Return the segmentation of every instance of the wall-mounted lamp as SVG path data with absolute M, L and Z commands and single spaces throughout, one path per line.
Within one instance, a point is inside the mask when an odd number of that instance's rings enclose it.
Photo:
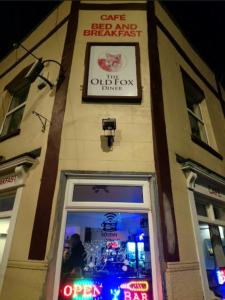
M 54 84 L 52 83 L 46 78 L 42 75 L 40 74 L 43 69 L 44 68 L 46 63 L 53 62 L 57 64 L 61 67 L 61 65 L 58 61 L 50 59 L 44 60 L 41 59 L 43 58 L 39 58 L 21 44 L 17 43 L 14 43 L 13 46 L 15 48 L 22 47 L 29 55 L 33 56 L 36 60 L 26 75 L 25 78 L 31 82 L 31 83 L 35 81 L 37 78 L 38 77 L 42 79 L 42 82 L 38 85 L 38 89 L 42 89 L 48 84 L 52 90 L 53 86 L 54 88 Z
M 106 119 L 102 119 L 102 128 L 104 131 L 104 135 L 107 139 L 107 144 L 109 148 L 111 148 L 113 144 L 114 140 L 115 133 L 116 127 L 116 119 L 114 118 L 108 118 Z

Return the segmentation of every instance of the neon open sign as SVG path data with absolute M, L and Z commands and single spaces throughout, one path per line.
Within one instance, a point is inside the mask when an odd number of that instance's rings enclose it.
M 70 299 L 88 299 L 92 298 L 97 299 L 100 294 L 101 294 L 102 287 L 91 283 L 87 283 L 79 282 L 78 283 L 68 284 L 65 285 L 63 289 L 63 296 Z

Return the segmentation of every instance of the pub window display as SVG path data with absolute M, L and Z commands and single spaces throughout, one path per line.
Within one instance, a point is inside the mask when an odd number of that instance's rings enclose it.
M 152 300 L 151 260 L 149 240 L 149 234 L 148 215 L 143 213 L 121 213 L 69 212 L 67 216 L 66 226 L 64 236 L 64 247 L 62 255 L 61 274 L 61 279 L 59 291 L 59 299 L 101 299 L 126 300 L 131 299 Z

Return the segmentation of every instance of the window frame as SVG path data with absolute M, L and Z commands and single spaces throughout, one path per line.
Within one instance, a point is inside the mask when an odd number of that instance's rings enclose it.
M 182 68 L 181 69 L 182 79 L 184 92 L 186 108 L 188 115 L 189 123 L 191 132 L 191 136 L 206 144 L 206 145 L 210 145 L 209 138 L 207 130 L 207 126 L 205 125 L 204 116 L 203 111 L 202 113 L 201 103 L 206 101 L 205 95 L 201 88 L 198 85 L 186 71 Z M 186 92 L 185 81 L 192 86 L 193 89 L 198 90 L 199 93 L 202 94 L 202 99 L 194 102 L 194 104 L 198 107 L 200 112 L 200 116 L 196 113 L 190 108 L 188 106 L 188 97 Z M 198 126 L 198 130 L 201 131 L 201 129 L 199 126 L 199 121 L 203 128 L 204 132 L 203 135 L 204 135 L 206 139 L 203 139 L 200 135 L 200 137 L 193 133 L 190 117 L 189 115 L 191 115 L 197 122 Z
M 0 141 L 19 133 L 20 131 L 20 126 L 22 122 L 24 111 L 23 111 L 21 120 L 19 124 L 18 123 L 18 128 L 12 132 L 9 133 L 8 130 L 11 122 L 11 120 L 7 129 L 7 133 L 6 133 L 3 135 L 2 135 L 6 121 L 9 116 L 14 114 L 17 111 L 24 108 L 25 110 L 26 103 L 29 95 L 30 87 L 30 83 L 29 85 L 28 83 L 16 90 L 12 93 L 8 92 L 11 97 L 11 99 L 8 106 L 7 111 L 4 116 L 0 131 Z M 10 110 L 10 108 L 16 93 L 21 90 L 27 88 L 28 90 L 24 101 L 15 107 Z
M 14 204 L 12 209 L 7 211 L 1 212 L 0 213 L 0 219 L 9 218 L 10 218 L 10 220 L 7 237 L 6 240 L 4 250 L 2 257 L 2 261 L 0 264 L 0 292 L 5 278 L 4 277 L 8 262 L 9 254 L 11 248 L 11 244 L 13 236 L 16 220 L 16 218 L 18 210 L 23 187 L 19 187 L 8 191 L 0 191 L 0 196 L 3 195 L 14 195 Z
M 152 273 L 152 281 L 153 299 L 159 299 L 162 294 L 161 286 L 162 286 L 160 270 L 158 258 L 157 230 L 155 222 L 152 216 L 151 203 L 152 190 L 148 180 L 137 180 L 115 179 L 98 179 L 94 178 L 88 179 L 72 179 L 68 179 L 66 184 L 65 197 L 60 232 L 57 250 L 56 265 L 54 282 L 53 295 L 54 300 L 58 300 L 58 292 L 60 281 L 61 266 L 64 241 L 64 235 L 67 217 L 68 212 L 87 212 L 91 213 L 98 212 L 108 212 L 112 212 L 141 213 L 145 213 L 148 215 L 149 231 L 152 267 L 151 271 Z M 93 184 L 93 185 L 107 183 L 107 184 L 124 186 L 131 185 L 138 185 L 142 186 L 143 192 L 143 203 L 131 203 L 111 202 L 106 205 L 102 202 L 84 202 L 80 203 L 72 202 L 73 192 L 73 188 L 76 183 L 79 184 L 83 183 L 88 185 Z
M 225 187 L 225 181 L 221 179 L 216 176 L 209 176 L 208 172 L 202 169 L 200 170 L 194 166 L 192 170 L 192 168 L 184 167 L 182 168 L 187 175 L 186 180 L 189 201 L 192 221 L 193 227 L 193 232 L 195 240 L 196 246 L 196 251 L 199 263 L 199 267 L 204 297 L 204 299 L 211 299 L 211 294 L 212 292 L 209 287 L 208 278 L 206 268 L 205 259 L 200 233 L 199 224 L 202 223 L 210 225 L 221 226 L 225 227 L 225 221 L 220 220 L 215 218 L 215 216 L 213 208 L 213 204 L 217 205 L 219 203 L 225 206 L 225 199 L 220 199 L 216 196 L 208 193 L 204 185 L 196 183 L 196 179 L 199 177 L 201 178 L 205 178 L 211 183 L 220 184 Z M 206 205 L 207 217 L 198 215 L 197 210 L 196 202 L 202 203 L 203 201 Z

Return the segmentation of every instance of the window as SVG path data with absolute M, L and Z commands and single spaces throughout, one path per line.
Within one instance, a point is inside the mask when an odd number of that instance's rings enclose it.
M 144 213 L 108 212 L 68 212 L 67 217 L 64 235 L 64 244 L 61 271 L 61 276 L 59 300 L 69 299 L 149 299 L 149 293 L 152 289 L 151 274 L 151 260 L 149 240 L 149 235 L 148 214 Z M 153 299 L 151 294 L 150 299 Z
M 196 138 L 202 141 L 208 145 L 208 141 L 205 127 L 204 122 L 202 115 L 201 108 L 201 103 L 204 99 L 205 97 L 203 92 L 193 80 L 182 70 L 182 74 L 184 86 L 185 95 L 186 99 L 187 109 L 190 123 L 192 135 Z
M 22 119 L 25 106 L 25 104 L 28 94 L 30 86 L 31 85 L 27 84 L 21 87 L 12 94 L 12 99 L 9 108 L 8 112 L 6 114 L 4 122 L 2 128 L 1 135 L 0 137 L 3 137 L 10 136 L 19 131 L 20 124 Z
M 93 185 L 80 185 L 76 184 L 74 187 L 73 197 L 72 201 L 85 202 L 111 202 L 134 203 L 143 203 L 143 199 L 142 186 L 130 186 L 108 185 L 99 184 Z
M 4 256 L 4 252 L 7 241 L 8 232 L 9 230 L 11 217 L 15 199 L 15 194 L 11 193 L 13 194 L 0 194 L 0 271 L 2 266 L 1 265 L 3 261 Z
M 150 208 L 149 180 L 105 179 L 72 178 L 67 180 L 67 186 L 65 194 L 65 203 L 58 251 L 55 286 L 53 300 L 91 299 L 93 300 L 108 299 L 120 300 L 137 299 L 147 300 L 158 299 L 158 290 L 160 279 L 156 272 L 156 236 L 154 237 L 154 229 Z
M 225 280 L 225 217 L 225 203 L 218 204 L 210 201 L 203 197 L 196 194 L 195 197 L 195 201 L 198 218 L 199 226 L 200 241 L 202 249 L 206 271 L 209 287 L 219 299 L 225 299 L 225 290 L 224 286 Z

